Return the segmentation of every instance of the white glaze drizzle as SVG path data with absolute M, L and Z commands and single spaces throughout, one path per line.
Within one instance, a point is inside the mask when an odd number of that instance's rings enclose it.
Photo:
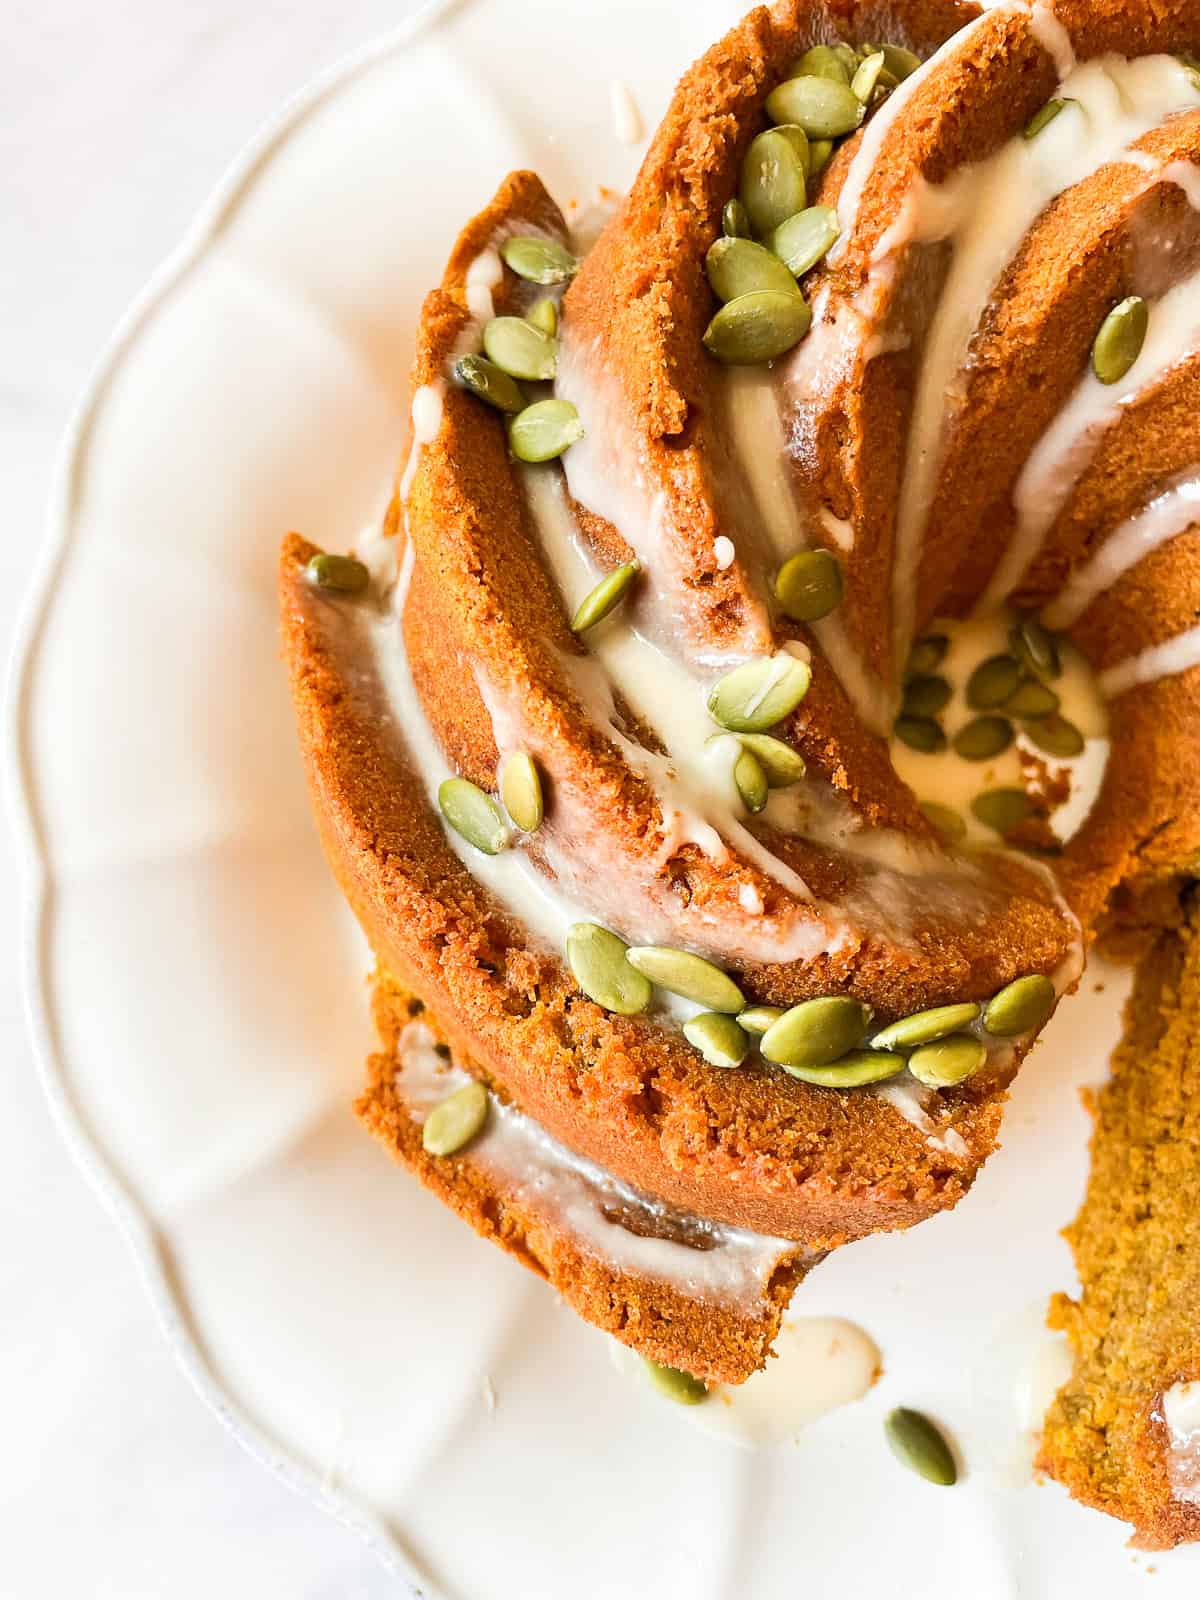
M 895 1078 L 873 1086 L 872 1092 L 890 1105 L 907 1121 L 925 1135 L 925 1142 L 930 1147 L 960 1158 L 970 1157 L 971 1151 L 965 1140 L 952 1126 L 942 1126 L 929 1114 L 928 1107 L 939 1102 L 937 1092 L 905 1072 Z
M 610 85 L 610 105 L 614 134 L 620 142 L 632 146 L 641 143 L 644 137 L 644 126 L 637 103 L 628 84 L 620 80 L 613 80 Z
M 1030 33 L 1054 61 L 1060 80 L 1065 79 L 1075 66 L 1076 58 L 1073 44 L 1068 31 L 1056 14 L 1052 0 L 1034 0 L 1030 13 Z
M 466 1153 L 468 1159 L 514 1191 L 524 1204 L 569 1231 L 576 1243 L 619 1270 L 654 1278 L 692 1296 L 755 1305 L 782 1258 L 799 1250 L 794 1242 L 716 1223 L 681 1212 L 639 1193 L 600 1167 L 571 1151 L 528 1115 L 491 1097 L 487 1124 Z M 425 1023 L 413 1020 L 402 1029 L 397 1048 L 397 1091 L 419 1123 L 438 1102 L 472 1080 L 437 1051 L 435 1035 Z M 631 1220 L 696 1237 L 699 1248 L 672 1238 L 638 1234 L 605 1215 L 606 1209 L 616 1216 L 624 1210 Z
M 1184 1503 L 1200 1505 L 1200 1381 L 1175 1383 L 1163 1393 L 1160 1413 L 1168 1432 L 1166 1460 L 1168 1477 L 1174 1499 Z
M 1200 625 L 1111 666 L 1099 674 L 1099 686 L 1106 699 L 1112 700 L 1134 688 L 1148 684 L 1165 677 L 1178 675 L 1200 665 Z
M 1043 620 L 1048 627 L 1059 630 L 1068 628 L 1080 618 L 1098 596 L 1103 593 L 1151 551 L 1200 522 L 1200 466 L 1179 475 L 1143 508 L 1122 522 L 1101 540 L 1092 554 L 1072 570 L 1058 596 L 1042 611 Z
M 503 264 L 497 249 L 490 248 L 480 253 L 469 265 L 465 279 L 465 295 L 468 307 L 473 317 L 480 322 L 489 321 L 494 315 L 493 292 L 503 280 Z

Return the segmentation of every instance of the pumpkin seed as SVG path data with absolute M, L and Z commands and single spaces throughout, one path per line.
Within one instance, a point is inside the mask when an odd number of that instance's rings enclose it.
M 629 964 L 651 982 L 677 995 L 701 1005 L 708 1011 L 735 1014 L 745 1008 L 745 999 L 739 987 L 727 974 L 707 960 L 690 952 L 669 947 L 643 946 L 630 948 L 626 954 Z
M 806 768 L 803 757 L 789 745 L 767 734 L 741 734 L 740 738 L 743 745 L 754 754 L 765 772 L 769 788 L 787 788 L 805 776 Z
M 725 204 L 722 214 L 722 225 L 723 235 L 728 238 L 751 238 L 750 218 L 740 199 L 732 198 Z
M 799 159 L 807 176 L 811 168 L 810 142 L 803 128 L 793 123 L 781 123 L 773 131 L 786 138 L 791 144 L 795 153 Z
M 904 1056 L 893 1052 L 870 1050 L 853 1050 L 844 1054 L 831 1064 L 811 1067 L 783 1065 L 783 1070 L 800 1081 L 830 1088 L 853 1088 L 880 1081 L 894 1076 L 905 1068 L 906 1060 Z
M 488 322 L 483 331 L 483 343 L 487 357 L 497 366 L 512 377 L 532 381 L 549 381 L 555 376 L 558 350 L 557 341 L 521 318 L 503 315 Z
M 500 775 L 500 794 L 510 818 L 524 832 L 534 832 L 540 827 L 544 814 L 543 792 L 539 770 L 533 758 L 525 752 L 514 752 L 505 760 Z
M 816 177 L 826 166 L 832 154 L 834 146 L 832 140 L 826 139 L 809 140 L 809 174 L 810 178 Z
M 747 1008 L 738 1014 L 737 1019 L 738 1024 L 745 1032 L 758 1036 L 765 1034 L 768 1030 L 784 1013 L 784 1008 L 768 1005 L 755 1005 Z
M 1060 703 L 1059 696 L 1047 685 L 1036 679 L 1028 679 L 1020 684 L 1005 702 L 1003 708 L 1006 713 L 1015 718 L 1028 719 L 1039 719 L 1050 715 L 1058 710 Z
M 597 924 L 577 922 L 568 929 L 566 944 L 567 961 L 572 974 L 586 996 L 607 1010 L 622 1015 L 634 1015 L 645 1010 L 652 998 L 652 984 L 627 961 L 627 946 L 614 934 Z
M 683 1027 L 684 1036 L 709 1065 L 724 1068 L 736 1068 L 741 1064 L 750 1048 L 750 1039 L 732 1016 L 714 1012 L 705 1012 L 688 1020 Z
M 900 741 L 918 752 L 930 754 L 938 753 L 946 747 L 946 736 L 940 724 L 931 718 L 902 715 L 893 723 L 893 732 Z
M 774 290 L 789 294 L 798 294 L 798 285 L 785 263 L 765 247 L 748 239 L 723 238 L 715 241 L 706 254 L 706 272 L 713 291 L 721 301 L 728 302 L 746 294 L 761 290 Z
M 558 330 L 558 310 L 556 302 L 551 298 L 545 297 L 534 303 L 527 313 L 527 321 L 541 332 L 552 338 L 556 337 Z
M 966 691 L 967 702 L 974 710 L 986 711 L 1003 705 L 1021 684 L 1021 665 L 1010 655 L 999 654 L 986 659 L 975 668 L 968 680 Z
M 643 1358 L 648 1377 L 655 1387 L 668 1398 L 680 1404 L 693 1405 L 701 1403 L 708 1398 L 708 1391 L 703 1381 L 679 1369 L 657 1363 L 647 1358 Z
M 898 83 L 903 81 L 922 65 L 922 58 L 905 47 L 885 43 L 879 47 L 884 55 L 887 70 L 894 76 Z
M 767 804 L 769 788 L 766 772 L 757 758 L 749 749 L 743 748 L 734 764 L 733 773 L 735 785 L 743 802 L 752 814 L 759 814 Z
M 996 994 L 987 1005 L 984 1012 L 984 1026 L 989 1033 L 997 1037 L 1010 1038 L 1041 1028 L 1053 1010 L 1056 996 L 1053 984 L 1049 978 L 1039 973 L 1017 978 Z
M 806 162 L 799 154 L 791 138 L 775 129 L 768 129 L 753 140 L 744 159 L 740 175 L 739 196 L 754 232 L 765 236 L 786 219 L 804 208 L 806 201 Z
M 1008 787 L 984 791 L 972 799 L 971 808 L 978 821 L 1005 836 L 1027 819 L 1032 808 L 1028 797 L 1023 789 Z
M 640 562 L 635 560 L 615 569 L 598 582 L 579 604 L 571 621 L 571 631 L 577 634 L 583 633 L 603 620 L 612 612 L 622 599 L 641 569 Z
M 474 1080 L 440 1102 L 427 1114 L 422 1129 L 423 1148 L 432 1155 L 443 1157 L 454 1154 L 463 1148 L 481 1132 L 488 1117 L 489 1095 L 485 1085 Z
M 509 422 L 508 433 L 510 449 L 517 459 L 531 464 L 554 460 L 573 444 L 583 438 L 585 430 L 572 403 L 556 398 L 549 398 L 527 406 Z
M 850 86 L 854 94 L 864 106 L 869 103 L 886 63 L 883 51 L 868 55 L 864 58 L 852 78 Z
M 847 84 L 856 70 L 861 57 L 854 47 L 844 42 L 839 42 L 832 47 L 837 58 L 842 62 Z
M 1028 120 L 1023 131 L 1023 138 L 1027 141 L 1032 141 L 1059 115 L 1066 106 L 1078 103 L 1071 98 L 1054 97 L 1045 102 Z
M 912 677 L 905 686 L 902 704 L 903 713 L 908 716 L 934 718 L 943 710 L 953 696 L 953 689 L 948 680 L 938 675 Z
M 786 616 L 797 622 L 811 622 L 819 620 L 833 611 L 843 599 L 843 579 L 840 563 L 828 550 L 820 549 L 800 552 L 787 560 L 777 574 L 774 586 L 775 597 Z
M 825 1066 L 860 1045 L 870 1019 L 870 1009 L 851 997 L 833 996 L 804 1001 L 790 1008 L 763 1036 L 760 1048 L 765 1058 L 779 1065 L 805 1068 Z
M 971 1001 L 940 1006 L 912 1014 L 893 1023 L 874 1036 L 870 1045 L 876 1049 L 907 1049 L 930 1043 L 970 1024 L 980 1015 L 980 1004 Z
M 453 368 L 456 381 L 495 408 L 503 412 L 513 414 L 520 412 L 526 405 L 525 396 L 512 377 L 486 358 L 478 355 L 467 355 L 458 360 Z
M 909 1070 L 918 1081 L 930 1087 L 949 1087 L 964 1081 L 981 1067 L 987 1055 L 986 1046 L 971 1034 L 955 1033 L 917 1048 L 908 1059 Z
M 764 732 L 786 718 L 803 699 L 811 683 L 811 670 L 807 663 L 784 651 L 774 656 L 755 659 L 727 673 L 714 684 L 706 700 L 709 713 L 721 727 L 736 733 L 755 733 Z
M 357 594 L 366 589 L 370 580 L 370 571 L 364 564 L 353 558 L 337 554 L 319 553 L 310 558 L 305 568 L 306 579 L 313 587 L 341 594 Z
M 501 248 L 501 255 L 506 264 L 522 278 L 543 285 L 558 284 L 568 281 L 579 268 L 577 259 L 558 242 L 534 236 L 518 236 L 505 241 Z
M 825 78 L 848 85 L 851 74 L 842 55 L 837 48 L 822 43 L 811 47 L 791 65 L 787 73 L 788 79 L 804 76 L 813 76 Z
M 705 348 L 719 360 L 728 365 L 759 365 L 784 355 L 807 333 L 811 322 L 811 310 L 794 284 L 791 292 L 764 290 L 745 294 L 723 306 L 712 319 L 703 337 Z
M 768 239 L 769 248 L 797 279 L 811 269 L 827 252 L 840 234 L 836 209 L 828 206 L 818 205 L 808 207 L 789 218 L 772 231 Z
M 1009 633 L 1010 648 L 1021 664 L 1029 671 L 1042 678 L 1059 676 L 1061 672 L 1061 661 L 1055 637 L 1036 618 L 1028 617 L 1013 625 Z
M 1145 299 L 1130 295 L 1109 312 L 1102 323 L 1093 343 L 1091 355 L 1093 370 L 1100 383 L 1111 385 L 1125 376 L 1133 366 L 1141 352 L 1148 328 L 1149 310 Z
M 837 138 L 856 129 L 864 119 L 865 107 L 846 82 L 813 75 L 804 75 L 784 82 L 773 91 L 766 101 L 767 115 L 776 123 L 798 124 L 812 138 Z
M 1040 750 L 1047 754 L 1062 759 L 1072 759 L 1082 754 L 1085 747 L 1085 740 L 1081 731 L 1071 722 L 1056 713 L 1036 719 L 1024 727 L 1025 736 Z
M 906 666 L 906 676 L 920 676 L 932 674 L 941 666 L 949 647 L 949 638 L 941 634 L 931 634 L 918 639 L 912 647 Z
M 438 791 L 438 802 L 444 818 L 457 833 L 476 848 L 488 855 L 497 855 L 507 842 L 507 830 L 502 816 L 493 799 L 478 786 L 463 778 L 452 778 L 441 782 Z
M 953 1456 L 943 1436 L 932 1422 L 921 1413 L 907 1408 L 895 1408 L 885 1419 L 885 1433 L 892 1452 L 902 1464 L 929 1482 L 941 1486 L 953 1486 L 957 1480 L 957 1470 Z
M 959 813 L 951 808 L 935 802 L 923 801 L 919 803 L 921 811 L 945 839 L 953 843 L 964 839 L 967 830 L 965 821 Z
M 984 715 L 973 719 L 958 730 L 953 739 L 954 749 L 962 758 L 973 761 L 983 761 L 998 755 L 1010 745 L 1014 737 L 1012 725 L 1007 719 L 996 715 Z

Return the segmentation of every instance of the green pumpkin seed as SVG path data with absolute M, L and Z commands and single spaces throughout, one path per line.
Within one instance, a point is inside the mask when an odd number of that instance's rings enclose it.
M 934 718 L 943 710 L 953 696 L 953 689 L 948 680 L 938 675 L 917 676 L 908 680 L 903 693 L 902 710 L 906 716 Z
M 755 659 L 724 675 L 710 690 L 707 701 L 708 712 L 720 726 L 732 732 L 743 733 L 765 732 L 788 716 L 802 701 L 811 683 L 811 670 L 807 663 L 784 651 L 775 656 Z
M 539 300 L 532 305 L 527 313 L 527 321 L 538 330 L 552 338 L 557 335 L 559 318 L 557 304 L 552 298 L 546 297 Z
M 1023 131 L 1023 138 L 1027 141 L 1031 141 L 1051 123 L 1056 119 L 1066 106 L 1076 104 L 1074 99 L 1055 97 L 1045 102 L 1029 119 Z
M 540 826 L 544 815 L 543 791 L 539 771 L 533 758 L 525 752 L 514 752 L 504 762 L 500 775 L 500 795 L 511 819 L 525 833 L 535 832 Z
M 852 78 L 850 87 L 855 96 L 864 105 L 869 103 L 886 63 L 884 54 L 881 50 L 864 58 Z
M 848 85 L 853 69 L 848 70 L 844 57 L 838 48 L 823 44 L 819 44 L 811 47 L 788 68 L 786 79 L 808 76 L 825 78 Z
M 859 1001 L 844 995 L 809 1000 L 791 1007 L 763 1036 L 760 1048 L 765 1058 L 779 1065 L 805 1068 L 825 1066 L 860 1045 L 870 1019 L 870 1010 Z
M 370 570 L 356 559 L 339 554 L 319 553 L 310 558 L 305 568 L 306 579 L 312 587 L 341 594 L 359 594 L 367 588 L 370 580 Z
M 769 1029 L 784 1013 L 784 1008 L 770 1005 L 756 1005 L 747 1008 L 738 1014 L 737 1019 L 738 1024 L 745 1032 L 758 1036 L 765 1034 Z
M 703 1381 L 679 1369 L 657 1363 L 647 1358 L 643 1358 L 648 1377 L 655 1387 L 668 1398 L 680 1404 L 693 1405 L 701 1403 L 708 1398 L 708 1391 Z
M 1027 819 L 1032 809 L 1030 801 L 1024 790 L 1010 787 L 992 789 L 978 794 L 971 802 L 972 811 L 979 821 L 1002 835 L 1007 835 Z
M 984 1010 L 984 1027 L 993 1036 L 1009 1038 L 1037 1030 L 1046 1022 L 1053 1010 L 1056 998 L 1054 986 L 1049 978 L 1038 973 L 1016 979 L 996 994 Z
M 585 430 L 572 403 L 551 397 L 527 406 L 509 422 L 508 433 L 510 449 L 517 459 L 530 463 L 540 463 L 555 459 L 573 444 L 583 438 Z
M 1085 747 L 1085 740 L 1081 731 L 1071 722 L 1055 713 L 1030 722 L 1023 730 L 1027 738 L 1042 752 L 1061 759 L 1072 759 L 1082 754 Z
M 454 1154 L 463 1148 L 481 1132 L 487 1120 L 489 1108 L 489 1093 L 481 1082 L 473 1081 L 438 1103 L 427 1115 L 422 1128 L 423 1148 L 432 1155 L 443 1157 Z
M 966 696 L 968 705 L 977 710 L 984 711 L 1002 706 L 1020 685 L 1022 675 L 1018 661 L 1011 656 L 1001 654 L 987 658 L 974 669 L 967 683 Z
M 1009 634 L 1009 643 L 1013 654 L 1027 670 L 1042 678 L 1059 676 L 1061 672 L 1061 661 L 1056 639 L 1040 622 L 1033 618 L 1025 618 L 1011 628 Z
M 961 841 L 967 832 L 965 820 L 958 812 L 947 806 L 934 802 L 923 801 L 919 803 L 921 811 L 946 840 L 952 843 Z
M 1005 718 L 994 715 L 985 715 L 973 719 L 958 730 L 953 739 L 953 747 L 960 756 L 970 761 L 981 761 L 993 758 L 1008 748 L 1014 737 L 1011 723 Z
M 454 375 L 457 382 L 496 409 L 505 413 L 516 414 L 526 407 L 526 399 L 516 382 L 505 372 L 484 357 L 477 355 L 468 355 L 459 359 L 454 365 Z
M 825 617 L 839 605 L 843 597 L 843 579 L 840 563 L 828 550 L 821 549 L 800 552 L 787 560 L 776 576 L 774 587 L 775 597 L 786 616 L 797 622 L 813 622 Z
M 532 381 L 549 381 L 555 376 L 558 350 L 557 340 L 550 337 L 527 321 L 517 317 L 503 316 L 488 321 L 483 331 L 483 342 L 486 355 L 494 364 L 514 378 Z
M 832 47 L 835 54 L 842 63 L 845 71 L 847 84 L 859 64 L 861 57 L 854 47 L 844 42 L 839 42 Z
M 846 1089 L 883 1081 L 894 1076 L 906 1067 L 906 1057 L 889 1051 L 855 1050 L 846 1053 L 829 1065 L 808 1067 L 783 1064 L 783 1070 L 800 1081 L 824 1087 Z
M 796 124 L 811 138 L 837 138 L 856 129 L 863 120 L 866 108 L 846 83 L 823 77 L 804 75 L 787 81 L 776 88 L 766 102 L 767 113 L 773 122 Z
M 769 788 L 786 788 L 797 782 L 805 775 L 806 767 L 802 756 L 789 745 L 767 734 L 741 734 L 740 738 L 743 745 L 754 754 L 765 772 Z
M 912 1014 L 893 1023 L 874 1036 L 870 1045 L 876 1049 L 907 1049 L 930 1043 L 970 1024 L 979 1016 L 981 1007 L 972 1001 L 940 1006 Z
M 750 814 L 758 814 L 766 807 L 769 793 L 769 786 L 766 772 L 757 758 L 750 750 L 743 748 L 734 764 L 733 773 L 735 785 L 742 800 Z
M 503 818 L 493 799 L 479 787 L 463 778 L 452 778 L 441 782 L 438 791 L 438 802 L 444 818 L 457 833 L 476 848 L 488 855 L 497 855 L 507 843 L 507 829 Z
M 645 946 L 631 948 L 626 955 L 630 965 L 659 987 L 703 1006 L 709 1011 L 733 1014 L 745 1009 L 745 998 L 737 985 L 727 974 L 710 962 L 690 952 L 669 947 Z
M 785 354 L 807 333 L 811 323 L 811 311 L 803 297 L 794 286 L 792 292 L 758 291 L 743 295 L 723 306 L 712 319 L 703 337 L 704 346 L 715 358 L 728 365 L 760 365 Z
M 811 168 L 810 142 L 803 128 L 795 124 L 784 123 L 778 125 L 773 131 L 787 139 L 791 144 L 807 175 Z
M 617 936 L 601 926 L 590 923 L 576 923 L 567 931 L 566 950 L 568 965 L 573 976 L 586 996 L 605 1009 L 621 1015 L 633 1015 L 644 1011 L 652 999 L 652 984 L 627 961 L 627 946 Z
M 909 1070 L 918 1081 L 930 1087 L 949 1087 L 964 1081 L 982 1067 L 987 1054 L 986 1046 L 971 1034 L 956 1033 L 921 1046 L 908 1059 Z
M 579 604 L 570 623 L 572 632 L 580 634 L 595 626 L 609 616 L 623 598 L 641 569 L 640 561 L 635 560 L 615 569 L 598 582 Z
M 1131 370 L 1141 352 L 1148 328 L 1149 309 L 1145 300 L 1137 296 L 1129 296 L 1111 310 L 1102 323 L 1093 343 L 1091 355 L 1093 370 L 1100 383 L 1110 385 L 1117 382 Z
M 1021 683 L 1004 703 L 1003 710 L 1011 717 L 1023 719 L 1039 719 L 1050 715 L 1058 710 L 1060 703 L 1059 696 L 1039 679 L 1030 679 Z
M 827 164 L 833 152 L 834 146 L 833 141 L 828 139 L 809 140 L 809 178 L 817 177 Z
M 722 214 L 722 230 L 725 238 L 750 238 L 752 232 L 749 217 L 745 207 L 739 199 L 733 197 L 725 204 Z
M 710 1066 L 725 1068 L 736 1068 L 741 1064 L 750 1048 L 750 1038 L 730 1015 L 713 1012 L 705 1012 L 688 1020 L 683 1027 L 684 1036 Z
M 807 166 L 791 138 L 775 129 L 769 129 L 753 140 L 744 159 L 740 175 L 739 196 L 754 232 L 761 236 L 767 235 L 782 222 L 805 207 Z
M 809 271 L 822 258 L 839 236 L 837 211 L 830 206 L 817 205 L 808 207 L 789 218 L 772 231 L 767 241 L 770 249 L 797 279 Z
M 543 285 L 564 283 L 574 276 L 579 264 L 575 257 L 558 242 L 534 236 L 522 236 L 509 239 L 501 246 L 501 255 L 506 264 L 522 278 Z
M 906 666 L 906 677 L 923 676 L 935 673 L 942 663 L 949 649 L 949 638 L 941 634 L 929 634 L 916 641 L 912 648 Z
M 886 43 L 880 46 L 885 58 L 886 69 L 894 76 L 898 83 L 903 81 L 922 65 L 922 58 L 905 47 Z
M 940 753 L 946 746 L 946 736 L 940 724 L 931 718 L 901 715 L 893 725 L 893 732 L 900 741 L 918 752 L 929 754 Z
M 798 286 L 787 266 L 770 250 L 748 239 L 723 238 L 715 241 L 706 254 L 706 272 L 713 291 L 722 302 L 729 302 L 743 295 L 762 290 L 773 290 L 789 294 L 798 294 Z
M 953 1486 L 957 1480 L 957 1470 L 953 1456 L 943 1436 L 932 1422 L 921 1413 L 907 1408 L 895 1408 L 885 1419 L 885 1432 L 891 1450 L 900 1463 L 931 1483 L 941 1486 Z

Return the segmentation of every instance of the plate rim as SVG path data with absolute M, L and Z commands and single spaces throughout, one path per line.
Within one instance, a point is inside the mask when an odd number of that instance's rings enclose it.
M 56 449 L 38 558 L 18 612 L 3 694 L 2 745 L 4 792 L 17 863 L 19 985 L 35 1068 L 59 1135 L 130 1252 L 162 1335 L 190 1386 L 244 1451 L 287 1487 L 352 1531 L 417 1600 L 431 1600 L 436 1586 L 420 1572 L 385 1519 L 329 1481 L 282 1444 L 233 1397 L 204 1354 L 153 1219 L 88 1126 L 75 1099 L 56 1014 L 49 935 L 54 922 L 55 887 L 40 810 L 29 714 L 46 626 L 77 535 L 78 488 L 97 421 L 118 374 L 149 324 L 224 232 L 258 177 L 301 125 L 324 104 L 387 57 L 412 45 L 437 23 L 473 0 L 425 0 L 405 21 L 339 57 L 288 95 L 233 157 L 179 241 L 158 266 L 102 344 Z

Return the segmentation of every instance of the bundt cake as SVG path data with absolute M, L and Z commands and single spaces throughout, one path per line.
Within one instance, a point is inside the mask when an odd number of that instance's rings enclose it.
M 412 442 L 385 525 L 341 557 L 288 537 L 280 566 L 283 631 L 317 821 L 330 861 L 375 950 L 379 1050 L 359 1110 L 368 1126 L 469 1222 L 547 1277 L 577 1310 L 650 1358 L 704 1378 L 738 1382 L 763 1365 L 789 1295 L 811 1264 L 847 1240 L 912 1224 L 959 1201 L 997 1142 L 1006 1087 L 1060 998 L 1078 982 L 1086 938 L 1122 886 L 1176 873 L 1200 848 L 1191 779 L 1200 756 L 1200 551 L 1193 519 L 1200 487 L 1191 405 L 1200 355 L 1200 78 L 1195 7 L 1167 0 L 1014 1 L 983 12 L 955 0 L 786 0 L 753 11 L 684 76 L 632 188 L 587 250 L 533 173 L 515 173 L 462 233 L 420 319 L 412 381 Z

